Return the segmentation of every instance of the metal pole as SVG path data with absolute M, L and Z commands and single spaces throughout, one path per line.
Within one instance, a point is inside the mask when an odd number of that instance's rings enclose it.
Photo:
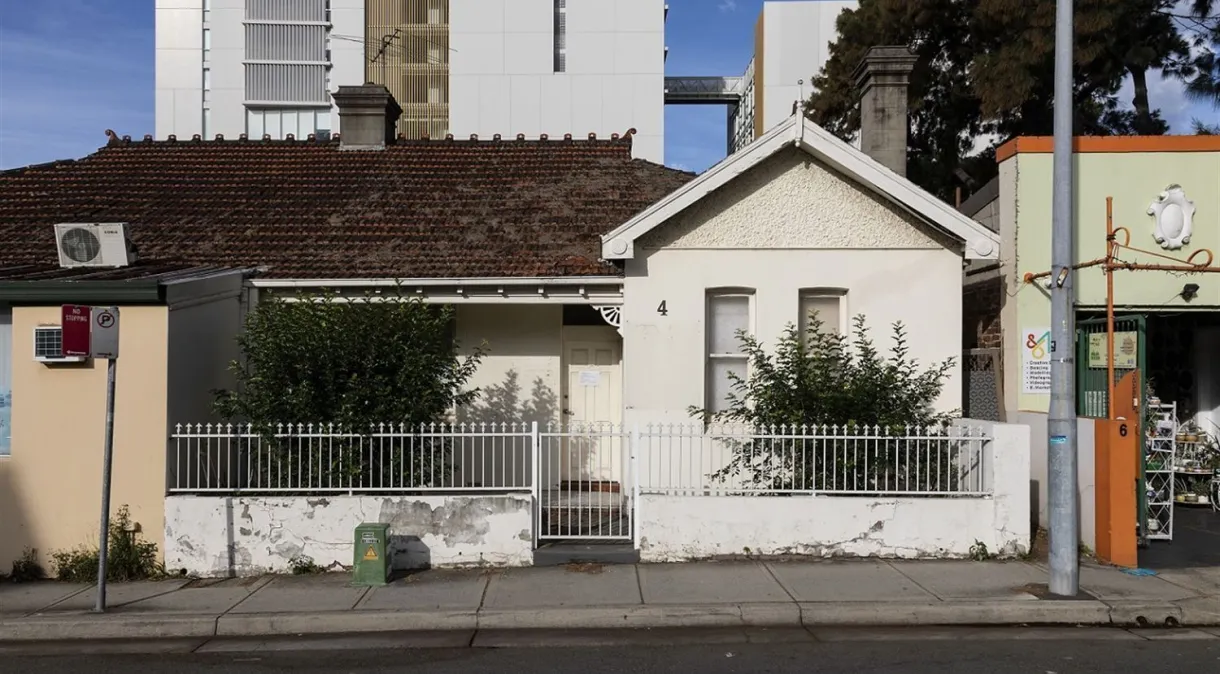
M 1078 557 L 1079 523 L 1077 496 L 1077 464 L 1074 353 L 1074 281 L 1070 269 L 1074 261 L 1072 141 L 1073 137 L 1073 0 L 1057 0 L 1055 41 L 1052 248 L 1051 319 L 1051 395 L 1048 420 L 1050 539 L 1050 594 L 1075 597 L 1078 593 L 1079 569 Z
M 112 466 L 115 384 L 116 365 L 117 359 L 109 357 L 107 368 L 107 384 L 105 430 L 103 465 L 102 496 L 99 541 L 97 593 L 95 611 L 100 613 L 106 610 L 106 582 L 110 513 L 111 479 Z
M 1104 269 L 1107 285 L 1107 303 L 1106 308 L 1107 330 L 1107 418 L 1112 421 L 1116 419 L 1115 398 L 1116 394 L 1114 336 L 1115 318 L 1113 290 L 1113 275 L 1114 271 L 1112 264 L 1114 256 L 1113 197 L 1107 196 L 1106 201 L 1106 222 L 1107 234 L 1106 239 L 1107 261 Z

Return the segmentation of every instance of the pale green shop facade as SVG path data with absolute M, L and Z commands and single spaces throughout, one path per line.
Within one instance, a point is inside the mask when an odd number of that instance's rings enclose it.
M 1128 229 L 1132 246 L 1181 260 L 1207 258 L 1205 250 L 1217 253 L 1215 265 L 1220 272 L 1220 137 L 1212 136 L 1076 138 L 1075 147 L 1075 260 L 1082 263 L 1106 255 L 1106 200 L 1112 196 L 1114 226 Z M 1024 282 L 1025 274 L 1050 270 L 1052 182 L 1051 138 L 1018 138 L 999 148 L 998 226 L 1003 244 L 999 274 L 1002 279 L 1001 322 L 1003 333 L 1003 405 L 1010 418 L 1021 412 L 1046 413 L 1050 401 L 1045 381 L 1049 366 L 1050 301 L 1045 284 Z M 1159 271 L 1118 271 L 1114 278 L 1114 299 L 1121 332 L 1143 328 L 1138 340 L 1145 367 L 1163 400 L 1177 400 L 1187 418 L 1197 417 L 1203 430 L 1220 431 L 1220 273 L 1182 273 Z M 1156 217 L 1148 211 L 1164 191 L 1176 185 L 1194 206 L 1191 240 L 1177 249 L 1165 249 L 1155 241 Z M 1078 323 L 1083 331 L 1105 331 L 1101 321 L 1088 325 L 1105 313 L 1106 277 L 1100 267 L 1074 271 Z M 1124 251 L 1121 258 L 1125 262 L 1175 264 L 1153 255 Z M 1078 350 L 1078 378 L 1089 379 L 1087 335 L 1083 335 L 1084 350 Z

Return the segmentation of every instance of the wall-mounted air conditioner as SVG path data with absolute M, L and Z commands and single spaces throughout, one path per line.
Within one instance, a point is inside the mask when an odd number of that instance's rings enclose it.
M 124 267 L 136 262 L 135 252 L 127 236 L 125 223 L 61 223 L 54 225 L 60 266 L 65 268 L 86 267 Z
M 86 358 L 79 356 L 65 357 L 62 352 L 62 328 L 58 326 L 39 326 L 34 328 L 34 359 L 39 362 L 51 364 L 62 363 L 76 363 L 83 362 Z

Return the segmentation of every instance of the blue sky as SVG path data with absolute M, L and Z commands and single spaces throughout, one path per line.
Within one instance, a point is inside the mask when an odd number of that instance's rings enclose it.
M 88 154 L 104 143 L 106 128 L 137 137 L 153 132 L 153 77 L 154 67 L 153 0 L 1 0 L 0 5 L 0 169 Z M 736 75 L 742 72 L 752 53 L 753 26 L 763 0 L 670 0 L 667 40 L 670 50 L 666 68 L 670 75 Z M 726 117 L 723 106 L 669 106 L 666 111 L 666 163 L 700 172 L 723 157 Z M 1191 117 L 1214 120 L 1218 112 L 1185 101 L 1178 84 L 1150 77 L 1152 101 L 1163 110 L 1175 133 L 1188 133 Z

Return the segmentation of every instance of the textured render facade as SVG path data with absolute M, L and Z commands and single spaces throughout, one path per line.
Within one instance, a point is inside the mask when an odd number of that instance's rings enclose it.
M 156 0 L 156 136 L 249 136 L 279 139 L 340 131 L 337 110 L 330 96 L 339 86 L 373 82 L 386 84 L 403 109 L 398 130 L 409 138 L 455 136 L 551 137 L 622 134 L 635 127 L 634 156 L 660 163 L 663 159 L 665 5 L 663 0 Z

